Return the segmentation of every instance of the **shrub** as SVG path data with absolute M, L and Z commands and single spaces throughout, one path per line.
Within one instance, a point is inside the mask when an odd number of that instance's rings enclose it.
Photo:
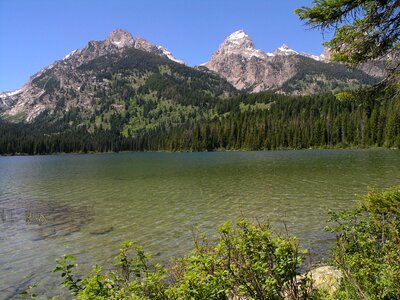
M 69 256 L 65 256 L 62 260 L 58 261 L 58 265 L 53 272 L 61 272 L 64 279 L 62 284 L 68 288 L 77 299 L 166 299 L 166 291 L 167 287 L 163 282 L 165 279 L 165 269 L 159 265 L 154 265 L 150 264 L 148 255 L 144 252 L 140 246 L 134 247 L 135 243 L 130 241 L 124 242 L 119 254 L 116 258 L 115 270 L 104 273 L 102 267 L 97 265 L 87 276 L 82 279 L 77 279 L 72 273 L 72 269 L 77 265 L 69 263 L 76 258 Z
M 158 265 L 150 265 L 148 256 L 140 247 L 136 246 L 132 257 L 133 242 L 125 242 L 117 258 L 116 269 L 112 271 L 104 273 L 102 268 L 98 266 L 87 276 L 79 280 L 74 277 L 71 271 L 75 265 L 69 262 L 75 258 L 66 255 L 63 260 L 59 261 L 55 271 L 60 272 L 64 279 L 63 284 L 68 287 L 77 299 L 229 299 L 236 297 L 243 299 L 306 299 L 311 298 L 309 278 L 303 277 L 300 281 L 298 277 L 303 258 L 299 249 L 298 240 L 289 236 L 274 236 L 267 224 L 253 224 L 242 220 L 232 226 L 228 223 L 221 227 L 219 239 L 213 243 L 209 241 L 206 235 L 199 233 L 195 234 L 193 251 L 188 255 L 175 261 L 172 267 L 167 269 Z
M 336 299 L 400 299 L 400 186 L 383 191 L 372 190 L 363 198 L 355 209 L 332 214 L 331 220 L 337 224 L 329 230 L 337 234 L 337 242 L 332 252 L 332 259 L 337 268 L 341 270 L 344 276 L 341 286 L 336 295 Z
M 179 298 L 212 299 L 227 299 L 235 296 L 247 299 L 281 299 L 285 298 L 300 299 L 307 294 L 306 282 L 309 278 L 299 281 L 296 277 L 303 260 L 299 248 L 297 239 L 289 236 L 282 237 L 273 235 L 268 225 L 262 224 L 253 224 L 241 219 L 234 227 L 228 223 L 220 228 L 220 238 L 216 246 L 209 244 L 207 237 L 195 238 L 195 246 L 192 254 L 180 260 L 177 266 L 178 271 L 175 276 L 176 283 L 174 288 Z

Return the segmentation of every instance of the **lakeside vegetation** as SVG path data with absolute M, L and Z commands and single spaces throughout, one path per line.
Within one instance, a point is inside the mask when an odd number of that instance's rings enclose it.
M 154 263 L 141 247 L 130 241 L 125 242 L 117 257 L 114 268 L 107 268 L 96 265 L 92 271 L 82 277 L 78 276 L 73 272 L 76 265 L 72 256 L 65 256 L 59 260 L 54 272 L 61 273 L 62 283 L 70 292 L 72 297 L 78 299 L 333 299 L 400 299 L 400 185 L 383 191 L 377 190 L 370 190 L 353 209 L 331 214 L 328 230 L 336 234 L 336 242 L 330 253 L 329 263 L 338 271 L 334 277 L 325 276 L 319 283 L 315 282 L 311 268 L 306 262 L 307 252 L 300 248 L 298 239 L 287 234 L 278 235 L 274 233 L 269 225 L 240 220 L 235 224 L 225 224 L 219 230 L 219 237 L 215 239 L 211 238 L 200 232 L 195 231 L 193 250 L 182 258 L 173 260 L 166 266 Z M 36 297 L 33 288 L 24 294 Z

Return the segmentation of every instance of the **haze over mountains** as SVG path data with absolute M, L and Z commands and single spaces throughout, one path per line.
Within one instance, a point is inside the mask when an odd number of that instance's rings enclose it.
M 112 91 L 116 89 L 112 84 L 113 79 L 130 80 L 130 88 L 135 92 L 142 91 L 147 84 L 156 82 L 158 87 L 162 81 L 175 79 L 175 91 L 182 89 L 190 90 L 198 96 L 202 95 L 227 96 L 237 93 L 236 89 L 248 92 L 272 91 L 281 93 L 297 95 L 333 91 L 355 87 L 376 82 L 376 78 L 361 70 L 351 70 L 339 63 L 329 63 L 329 53 L 326 51 L 319 56 L 299 53 L 285 45 L 271 52 L 256 49 L 250 37 L 242 30 L 232 33 L 220 46 L 208 62 L 193 69 L 187 66 L 164 47 L 155 45 L 140 37 L 134 39 L 130 33 L 121 29 L 116 29 L 103 41 L 91 41 L 82 49 L 75 50 L 31 77 L 27 83 L 17 91 L 0 93 L 0 115 L 12 121 L 32 121 L 44 112 L 51 115 L 55 113 L 68 111 L 74 106 L 86 111 L 89 115 L 95 111 L 99 91 Z M 196 82 L 203 87 L 196 91 Z M 159 92 L 165 94 L 165 90 Z

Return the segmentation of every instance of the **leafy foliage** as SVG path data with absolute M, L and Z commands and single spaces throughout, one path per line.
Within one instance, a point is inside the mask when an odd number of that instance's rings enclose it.
M 287 236 L 274 236 L 268 225 L 254 224 L 241 220 L 234 227 L 226 223 L 220 230 L 220 237 L 217 241 L 212 243 L 205 235 L 200 233 L 195 235 L 193 252 L 176 262 L 168 269 L 159 265 L 152 265 L 149 261 L 149 256 L 138 246 L 134 247 L 134 243 L 129 241 L 125 242 L 116 260 L 115 270 L 107 272 L 97 265 L 93 271 L 81 280 L 77 281 L 71 273 L 75 265 L 69 263 L 70 257 L 65 257 L 58 262 L 59 266 L 54 270 L 62 272 L 63 284 L 68 287 L 77 299 L 230 299 L 235 296 L 244 299 L 311 299 L 313 294 L 309 287 L 309 278 L 305 277 L 301 281 L 296 277 L 303 258 L 300 252 L 297 239 Z M 133 258 L 130 254 L 134 250 Z
M 330 229 L 337 234 L 337 242 L 332 257 L 334 263 L 342 271 L 344 278 L 341 287 L 336 295 L 338 299 L 399 299 L 400 293 L 400 186 L 385 191 L 371 190 L 366 196 L 362 198 L 360 204 L 353 210 L 336 213 L 332 213 L 332 219 L 337 225 Z
M 78 264 L 71 263 L 77 259 L 73 256 L 69 255 L 64 255 L 61 260 L 57 260 L 57 267 L 52 271 L 55 272 L 61 272 L 61 276 L 63 280 L 62 284 L 65 286 L 69 288 L 69 289 L 73 294 L 77 294 L 82 288 L 81 280 L 79 279 L 74 278 L 72 271 L 77 265 Z
M 370 0 L 360 0 L 356 1 L 348 0 L 316 0 L 311 8 L 303 7 L 294 11 L 299 15 L 302 20 L 307 20 L 308 24 L 314 27 L 322 29 L 335 28 L 336 30 L 334 38 L 326 44 L 334 51 L 334 56 L 336 60 L 356 65 L 362 62 L 381 57 L 391 51 L 398 49 L 400 33 L 400 12 L 398 8 L 400 4 L 398 0 L 388 0 L 384 1 Z
M 325 43 L 332 52 L 332 58 L 337 61 L 342 62 L 354 67 L 360 64 L 371 60 L 383 58 L 389 61 L 388 69 L 391 80 L 398 81 L 399 71 L 400 66 L 399 61 L 400 39 L 400 1 L 396 0 L 356 0 L 315 0 L 312 7 L 302 7 L 294 11 L 303 20 L 307 20 L 308 25 L 314 28 L 318 28 L 324 30 L 335 29 L 334 36 L 330 41 Z
M 290 299 L 302 299 L 308 292 L 296 277 L 303 258 L 300 252 L 297 239 L 287 236 L 281 237 L 273 235 L 268 225 L 254 224 L 241 220 L 233 227 L 228 223 L 220 228 L 220 239 L 216 246 L 210 245 L 208 239 L 203 236 L 196 239 L 195 248 L 192 254 L 179 261 L 177 274 L 175 278 L 179 299 L 185 299 L 191 297 L 198 299 L 227 299 L 235 296 L 247 299 L 282 299 L 286 297 Z
M 70 290 L 72 295 L 76 296 L 76 299 L 165 299 L 167 286 L 162 282 L 165 278 L 165 269 L 157 265 L 150 265 L 149 258 L 139 245 L 135 247 L 135 243 L 129 241 L 123 242 L 123 247 L 116 259 L 115 270 L 104 272 L 102 267 L 96 265 L 92 271 L 85 277 L 81 279 L 76 279 L 72 274 L 72 269 L 77 265 L 69 263 L 76 258 L 69 256 L 64 256 L 62 260 L 58 261 L 58 265 L 53 272 L 60 272 L 63 279 L 62 284 Z M 131 253 L 134 252 L 133 258 Z

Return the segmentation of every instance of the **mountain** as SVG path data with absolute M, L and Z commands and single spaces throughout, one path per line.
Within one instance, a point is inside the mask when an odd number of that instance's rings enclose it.
M 297 52 L 284 44 L 273 52 L 266 52 L 255 48 L 253 41 L 242 29 L 228 36 L 208 62 L 204 63 L 201 67 L 205 67 L 225 78 L 238 89 L 253 92 L 264 91 L 268 90 L 290 94 L 307 94 L 338 90 L 355 87 L 376 82 L 376 78 L 359 69 L 351 70 L 340 63 L 329 63 L 330 53 L 326 50 L 319 56 Z
M 226 149 L 273 149 L 290 148 L 368 146 L 372 145 L 394 147 L 400 147 L 399 100 L 393 101 L 387 90 L 382 95 L 367 93 L 358 99 L 337 99 L 332 93 L 304 96 L 283 95 L 296 94 L 338 88 L 347 88 L 374 80 L 360 70 L 352 71 L 339 64 L 326 63 L 329 51 L 318 57 L 300 53 L 284 45 L 270 53 L 256 49 L 252 41 L 244 31 L 235 32 L 224 42 L 206 66 L 191 68 L 179 61 L 165 48 L 151 43 L 139 37 L 134 39 L 131 34 L 123 30 L 115 30 L 103 41 L 91 41 L 82 49 L 75 50 L 36 74 L 19 90 L 0 94 L 0 154 L 39 154 L 65 152 L 113 151 L 134 150 L 208 151 Z M 238 88 L 253 92 L 259 90 L 273 90 L 260 93 L 241 93 L 232 83 Z M 221 76 L 212 70 L 213 66 L 220 71 Z
M 237 93 L 235 88 L 215 74 L 208 74 L 186 66 L 164 47 L 155 45 L 139 37 L 135 40 L 129 32 L 117 28 L 103 41 L 91 41 L 82 49 L 75 50 L 31 77 L 27 83 L 20 89 L 12 92 L 0 93 L 0 116 L 6 120 L 32 122 L 40 117 L 49 120 L 63 120 L 67 117 L 71 125 L 84 124 L 92 131 L 97 126 L 109 127 L 110 116 L 116 114 L 129 115 L 129 129 L 134 130 L 153 125 L 162 119 L 171 122 L 180 122 L 189 118 L 191 112 L 197 109 L 199 105 L 204 105 L 216 97 L 228 97 Z M 151 113 L 163 116 L 149 120 Z M 148 104 L 148 109 L 142 110 Z
M 117 71 L 121 74 L 126 72 L 126 66 L 118 70 L 114 70 L 113 65 L 118 61 L 130 58 L 131 62 L 144 55 L 133 50 L 145 52 L 166 61 L 176 63 L 187 71 L 194 72 L 201 77 L 213 78 L 216 82 L 221 82 L 217 75 L 225 79 L 236 88 L 248 92 L 271 91 L 295 95 L 307 94 L 342 90 L 376 82 L 378 77 L 383 75 L 381 62 L 365 64 L 358 70 L 351 70 L 338 63 L 329 63 L 330 53 L 326 50 L 319 56 L 297 52 L 284 44 L 273 52 L 267 52 L 257 49 L 249 36 L 242 30 L 232 33 L 220 46 L 208 62 L 194 70 L 184 65 L 183 61 L 176 59 L 168 49 L 154 44 L 140 37 L 134 39 L 130 33 L 121 29 L 116 29 L 103 41 L 91 41 L 82 49 L 76 49 L 62 59 L 55 62 L 31 77 L 28 82 L 16 91 L 0 93 L 0 116 L 9 120 L 31 122 L 43 113 L 53 114 L 56 110 L 69 112 L 70 108 L 75 107 L 95 113 L 96 108 L 92 105 L 99 90 L 110 89 L 111 77 L 116 77 L 110 71 Z M 146 73 L 146 62 L 137 61 L 135 67 L 139 65 L 140 72 L 128 74 L 126 79 L 135 77 L 136 84 L 129 86 L 135 91 L 148 79 Z M 99 74 L 84 67 L 101 58 L 104 67 Z M 164 79 L 171 75 L 163 70 L 151 67 L 151 73 L 161 75 Z M 227 87 L 226 82 L 223 89 L 231 93 L 233 87 Z M 109 78 L 101 78 L 106 70 Z M 145 59 L 154 62 L 154 58 L 148 57 Z
M 154 44 L 140 37 L 135 38 L 126 30 L 116 29 L 104 41 L 90 41 L 83 49 L 76 49 L 31 77 L 28 82 L 16 91 L 0 93 L 0 118 L 13 122 L 36 122 L 40 119 L 47 124 L 57 124 L 71 128 L 83 125 L 90 133 L 99 128 L 106 129 L 112 128 L 113 119 L 119 116 L 119 128 L 125 136 L 135 135 L 139 131 L 159 126 L 170 127 L 187 122 L 195 122 L 200 118 L 210 119 L 216 113 L 209 108 L 222 99 L 237 95 L 239 89 L 247 92 L 270 91 L 294 95 L 316 93 L 345 89 L 375 82 L 375 78 L 360 70 L 350 70 L 340 64 L 328 62 L 330 54 L 326 50 L 321 56 L 299 53 L 284 44 L 273 52 L 267 52 L 257 49 L 249 36 L 242 30 L 236 31 L 225 40 L 207 63 L 197 68 L 190 68 L 165 48 Z M 377 74 L 380 65 L 371 71 Z

